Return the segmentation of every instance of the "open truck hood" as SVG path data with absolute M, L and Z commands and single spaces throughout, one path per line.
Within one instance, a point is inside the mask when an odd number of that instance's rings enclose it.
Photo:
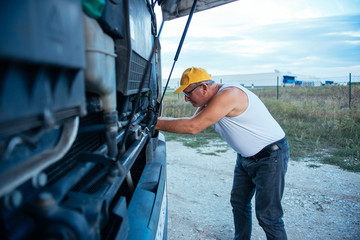
M 163 19 L 166 21 L 178 18 L 189 14 L 194 1 L 195 0 L 163 0 L 158 2 L 161 6 L 163 14 Z M 195 11 L 196 12 L 209 9 L 215 7 L 228 3 L 236 1 L 237 0 L 198 0 L 197 5 Z

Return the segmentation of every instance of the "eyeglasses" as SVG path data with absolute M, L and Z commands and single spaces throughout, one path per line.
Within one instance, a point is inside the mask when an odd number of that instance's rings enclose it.
M 195 87 L 191 90 L 188 92 L 183 92 L 184 95 L 189 98 L 191 97 L 190 94 L 197 88 L 201 86 L 201 84 Z

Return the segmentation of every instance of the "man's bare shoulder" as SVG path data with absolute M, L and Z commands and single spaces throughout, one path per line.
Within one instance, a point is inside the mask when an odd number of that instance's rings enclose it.
M 237 116 L 244 112 L 246 109 L 248 105 L 248 97 L 246 93 L 242 90 L 239 88 L 235 86 L 229 86 L 224 88 L 216 94 L 216 98 L 218 99 L 222 99 L 223 102 L 232 105 L 232 109 L 231 110 L 226 116 L 231 117 Z
M 225 96 L 238 98 L 242 98 L 246 97 L 247 99 L 247 94 L 242 90 L 238 87 L 234 86 L 227 86 L 217 93 L 217 95 L 221 95 Z

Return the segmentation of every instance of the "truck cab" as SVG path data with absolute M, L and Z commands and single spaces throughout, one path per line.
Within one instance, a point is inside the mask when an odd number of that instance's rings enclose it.
M 160 31 L 155 12 L 155 6 L 161 6 L 163 22 L 187 15 L 198 1 L 183 0 L 39 0 L 6 0 L 1 2 L 0 15 L 0 232 L 1 239 L 15 240 L 20 239 L 167 239 L 166 145 L 164 136 L 155 129 L 157 118 L 161 113 L 162 88 Z M 204 10 L 230 1 L 201 0 L 197 6 L 196 11 Z

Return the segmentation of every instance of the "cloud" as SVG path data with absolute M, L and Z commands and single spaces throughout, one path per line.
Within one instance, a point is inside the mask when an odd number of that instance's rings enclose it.
M 184 69 L 190 66 L 200 66 L 206 68 L 215 75 L 266 72 L 271 72 L 275 69 L 319 76 L 323 76 L 328 74 L 347 75 L 350 70 L 360 75 L 360 9 L 357 15 L 338 15 L 343 12 L 355 12 L 354 1 L 326 1 L 322 0 L 316 1 L 296 0 L 292 1 L 278 0 L 261 1 L 257 0 L 251 1 L 243 0 L 233 4 L 227 4 L 228 12 L 221 14 L 220 8 L 211 14 L 204 12 L 195 14 L 174 72 L 174 77 L 179 77 Z M 167 75 L 172 64 L 173 60 L 186 18 L 183 18 L 183 26 L 177 25 L 176 30 L 169 35 L 163 34 L 162 44 L 163 76 Z M 336 8 L 339 3 L 343 8 Z M 315 7 L 315 2 L 320 5 Z M 276 16 L 271 19 L 272 14 Z
M 331 32 L 323 34 L 326 36 L 342 36 L 351 37 L 355 37 L 359 38 L 360 36 L 360 29 L 359 31 L 343 32 Z
M 292 44 L 290 42 L 274 41 L 269 41 L 258 39 L 251 37 L 243 37 L 240 39 L 231 39 L 233 40 L 222 39 L 222 41 L 217 41 L 212 44 L 214 50 L 218 53 L 228 57 L 237 58 L 247 58 L 251 59 L 255 58 L 259 58 L 263 56 L 267 56 L 275 53 L 279 51 L 284 48 L 284 46 Z
M 360 40 L 348 40 L 343 42 L 346 43 L 354 45 L 359 45 L 360 47 Z

